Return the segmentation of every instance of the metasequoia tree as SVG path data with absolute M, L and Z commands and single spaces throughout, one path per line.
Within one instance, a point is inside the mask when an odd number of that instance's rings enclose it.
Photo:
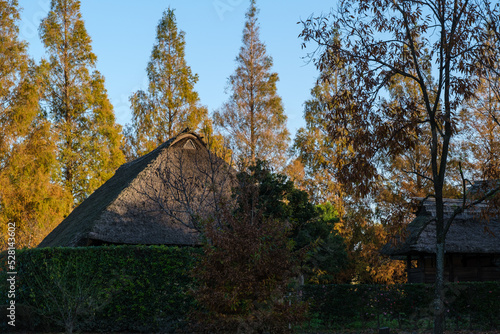
M 498 18 L 499 6 L 498 2 L 494 7 L 485 2 L 480 13 L 485 23 L 486 33 L 483 37 L 486 42 L 487 47 L 480 60 L 481 67 L 484 71 L 482 73 L 482 77 L 486 84 L 489 97 L 494 99 L 496 102 L 500 101 L 500 54 L 498 51 L 500 47 L 500 24 Z M 496 124 L 500 126 L 500 113 L 499 109 L 487 108 L 489 115 Z
M 500 5 L 498 2 L 493 6 L 486 2 L 482 6 L 481 14 L 485 23 L 486 33 L 483 38 L 488 49 L 480 55 L 480 65 L 482 70 L 481 77 L 481 85 L 478 93 L 474 99 L 480 102 L 476 114 L 478 120 L 481 126 L 471 126 L 476 129 L 476 135 L 483 139 L 484 146 L 480 146 L 472 147 L 476 161 L 480 161 L 480 169 L 482 174 L 486 176 L 485 179 L 496 180 L 500 180 L 500 165 L 499 161 L 500 153 L 500 144 L 498 140 L 500 128 L 500 28 L 498 20 L 500 10 Z M 500 215 L 500 196 L 496 196 L 494 199 L 489 201 L 489 210 Z
M 493 95 L 490 85 L 484 80 L 476 93 L 476 97 L 467 103 L 466 107 L 461 113 L 461 122 L 460 131 L 467 140 L 461 144 L 461 149 L 463 154 L 472 158 L 465 162 L 467 169 L 471 171 L 473 177 L 479 179 L 488 174 L 490 180 L 499 178 L 500 166 L 500 126 L 496 123 L 495 118 L 500 106 L 500 102 Z
M 147 74 L 149 83 L 147 91 L 139 90 L 130 97 L 133 118 L 131 126 L 127 130 L 128 159 L 129 160 L 149 152 L 187 127 L 194 131 L 207 127 L 207 109 L 199 104 L 198 93 L 194 90 L 194 86 L 198 80 L 197 74 L 193 74 L 185 59 L 185 48 L 184 31 L 178 30 L 174 10 L 169 8 L 164 13 L 157 27 L 156 42 L 151 53 L 151 57 L 147 67 Z
M 328 202 L 335 203 L 341 212 L 343 211 L 342 204 L 342 192 L 340 183 L 336 180 L 332 169 L 330 168 L 331 162 L 337 159 L 338 154 L 336 142 L 328 135 L 327 114 L 330 109 L 330 103 L 332 95 L 336 89 L 336 84 L 329 81 L 319 81 L 311 91 L 311 99 L 305 102 L 304 119 L 305 117 L 306 126 L 298 130 L 294 140 L 293 149 L 297 157 L 297 161 L 287 168 L 288 172 L 292 172 L 293 168 L 303 168 L 304 172 L 304 176 L 294 178 L 298 185 L 306 190 L 314 202 L 318 204 Z
M 271 72 L 273 62 L 271 57 L 267 55 L 265 45 L 260 40 L 257 19 L 258 10 L 254 0 L 252 0 L 246 16 L 247 20 L 243 32 L 243 45 L 236 59 L 238 66 L 234 74 L 229 77 L 228 84 L 231 94 L 229 99 L 219 110 L 214 113 L 214 120 L 216 125 L 223 130 L 231 148 L 244 166 L 255 164 L 258 159 L 269 162 L 271 166 L 280 169 L 284 167 L 289 136 L 286 126 L 286 120 L 281 99 L 277 93 L 276 83 L 278 79 L 277 73 Z
M 85 28 L 80 12 L 80 0 L 52 0 L 50 12 L 40 25 L 40 36 L 50 58 L 48 62 L 43 61 L 45 98 L 47 110 L 57 132 L 58 159 L 61 165 L 61 182 L 73 196 L 75 204 L 79 203 L 110 177 L 116 168 L 124 162 L 124 156 L 120 149 L 121 137 L 121 127 L 116 124 L 113 109 L 104 86 L 104 77 L 96 70 L 89 72 L 95 67 L 96 57 L 91 48 L 91 40 Z
M 50 125 L 39 106 L 40 92 L 40 78 L 37 68 L 27 55 L 27 44 L 18 39 L 19 30 L 17 24 L 19 17 L 16 0 L 1 0 L 0 6 L 0 96 L 0 249 L 7 249 L 7 224 L 16 224 L 16 247 L 34 247 L 44 238 L 67 213 L 70 207 L 69 198 L 60 185 L 52 183 L 52 178 L 57 171 L 56 150 Z
M 454 162 L 450 155 L 450 150 L 457 137 L 458 115 L 465 102 L 472 98 L 480 83 L 479 60 L 486 58 L 489 32 L 486 28 L 488 22 L 482 19 L 486 7 L 498 17 L 498 5 L 492 5 L 486 1 L 452 0 L 422 1 L 342 0 L 337 9 L 327 18 L 310 19 L 305 22 L 302 34 L 306 42 L 317 42 L 319 55 L 316 64 L 320 69 L 338 67 L 345 64 L 351 68 L 350 77 L 343 81 L 345 86 L 332 98 L 337 101 L 337 107 L 329 113 L 329 127 L 330 137 L 344 139 L 343 160 L 336 173 L 339 180 L 361 194 L 368 193 L 376 180 L 385 172 L 382 156 L 400 156 L 420 143 L 426 143 L 429 151 L 428 167 L 421 170 L 405 170 L 430 182 L 431 186 L 426 196 L 434 197 L 436 205 L 436 255 L 437 256 L 434 333 L 443 333 L 444 306 L 443 283 L 445 240 L 446 234 L 456 216 L 479 201 L 484 200 L 498 192 L 497 188 L 489 189 L 479 198 L 472 200 L 466 197 L 466 175 L 459 160 L 457 169 L 462 186 L 463 204 L 455 209 L 451 216 L 444 216 L 444 189 L 454 179 L 449 166 Z M 387 91 L 389 82 L 396 76 L 404 77 L 413 82 L 421 93 L 417 104 L 387 104 L 381 99 Z M 342 38 L 338 40 L 332 39 L 332 24 L 341 34 Z

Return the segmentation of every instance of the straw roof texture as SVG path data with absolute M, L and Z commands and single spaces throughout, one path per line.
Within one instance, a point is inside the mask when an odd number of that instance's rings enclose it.
M 207 193 L 207 175 L 213 166 L 209 166 L 209 151 L 200 136 L 186 131 L 164 143 L 151 152 L 118 168 L 113 176 L 84 201 L 41 242 L 38 247 L 53 247 L 62 246 L 67 247 L 84 246 L 95 243 L 134 244 L 195 245 L 199 243 L 199 231 L 189 219 L 193 214 L 189 210 L 198 210 L 200 216 L 210 214 L 211 205 L 202 195 Z M 227 173 L 231 169 L 217 157 L 218 166 L 225 164 Z M 189 201 L 189 207 L 180 202 L 181 197 Z M 214 177 L 221 178 L 221 174 Z
M 445 249 L 447 253 L 500 254 L 500 221 L 498 216 L 489 217 L 484 213 L 488 208 L 486 204 L 481 204 L 467 210 L 455 218 L 450 227 L 446 236 Z M 416 254 L 436 254 L 436 225 L 435 221 L 436 215 L 435 201 L 432 199 L 426 199 L 417 212 L 417 216 L 407 227 L 405 232 L 401 235 L 396 237 L 394 241 L 384 246 L 381 251 L 384 254 L 394 256 Z M 445 199 L 445 218 L 450 216 L 455 209 L 461 205 L 461 200 Z

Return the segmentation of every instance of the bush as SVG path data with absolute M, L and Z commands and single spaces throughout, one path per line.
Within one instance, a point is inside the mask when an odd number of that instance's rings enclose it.
M 25 328 L 35 331 L 57 331 L 62 328 L 86 331 L 105 331 L 172 332 L 185 324 L 187 313 L 198 308 L 190 291 L 196 291 L 190 274 L 196 255 L 202 253 L 202 249 L 161 246 L 107 246 L 103 247 L 57 248 L 17 250 L 16 313 L 16 330 Z M 424 284 L 382 285 L 345 284 L 341 285 L 307 285 L 302 287 L 303 300 L 309 302 L 310 326 L 316 329 L 327 328 L 373 328 L 387 326 L 407 329 L 422 328 L 432 323 L 433 286 Z M 445 288 L 447 329 L 474 329 L 487 330 L 500 328 L 500 282 L 448 283 Z M 5 271 L 0 271 L 0 291 L 8 291 Z M 8 301 L 5 293 L 0 301 L 1 310 L 5 311 Z M 13 328 L 6 324 L 7 317 L 3 315 L 0 330 Z
M 16 305 L 28 305 L 36 310 L 37 319 L 31 319 L 31 323 L 39 327 L 47 323 L 51 330 L 63 327 L 69 332 L 73 329 L 84 330 L 98 330 L 171 331 L 182 322 L 194 302 L 187 292 L 191 285 L 189 271 L 192 266 L 196 249 L 161 246 L 106 246 L 104 247 L 50 248 L 23 250 L 17 252 L 17 288 Z
M 306 304 L 289 297 L 290 287 L 294 279 L 299 276 L 299 264 L 304 258 L 305 251 L 293 251 L 293 243 L 290 235 L 292 224 L 277 210 L 273 214 L 267 206 L 274 204 L 274 209 L 279 208 L 281 202 L 274 197 L 283 195 L 275 185 L 267 187 L 266 193 L 274 193 L 270 196 L 260 193 L 263 187 L 259 172 L 272 179 L 272 175 L 269 171 L 261 170 L 258 165 L 253 175 L 241 173 L 238 176 L 240 182 L 234 193 L 237 205 L 224 203 L 213 220 L 207 220 L 203 227 L 203 254 L 192 272 L 198 284 L 192 293 L 201 308 L 192 312 L 193 331 L 209 333 L 288 333 L 292 324 L 301 322 L 306 308 Z M 282 206 L 283 212 L 287 208 Z
M 361 324 L 361 327 L 370 328 L 385 326 L 404 328 L 419 328 L 433 316 L 433 306 L 434 286 L 427 284 L 376 285 L 363 285 L 342 284 L 338 285 L 304 285 L 304 296 L 310 303 L 310 313 L 312 321 L 316 327 L 318 322 L 327 328 L 352 328 Z M 450 283 L 445 286 L 445 299 L 447 310 L 446 314 L 448 327 L 456 329 L 495 329 L 500 327 L 500 282 L 469 282 L 467 283 Z

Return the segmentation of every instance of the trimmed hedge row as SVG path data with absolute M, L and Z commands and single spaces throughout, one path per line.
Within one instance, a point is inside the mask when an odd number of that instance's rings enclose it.
M 342 284 L 340 285 L 310 285 L 304 287 L 304 296 L 310 303 L 309 311 L 317 326 L 329 328 L 343 328 L 362 327 L 366 328 L 387 326 L 401 328 L 421 328 L 432 324 L 434 287 L 426 284 L 380 285 L 356 285 Z M 467 283 L 450 283 L 445 286 L 445 300 L 447 324 L 450 329 L 500 329 L 500 282 L 469 282 Z
M 101 331 L 172 332 L 185 323 L 186 315 L 196 306 L 189 292 L 194 283 L 189 275 L 189 271 L 201 249 L 160 246 L 108 246 L 104 247 L 52 248 L 21 250 L 16 252 L 17 267 L 16 296 L 16 329 L 26 328 L 41 331 L 53 331 L 71 327 L 75 330 L 90 331 Z M 309 312 L 311 319 L 305 326 L 320 328 L 370 328 L 385 326 L 404 328 L 421 328 L 432 323 L 433 286 L 421 284 L 391 285 L 347 285 L 309 285 L 302 287 L 303 298 L 309 301 Z M 454 283 L 446 285 L 447 314 L 449 329 L 500 329 L 500 282 L 479 283 Z M 0 274 L 0 291 L 8 291 L 8 286 L 3 265 Z M 0 301 L 1 312 L 5 312 L 8 301 L 6 294 Z M 6 316 L 2 313 L 0 326 L 12 330 L 6 323 Z
M 17 251 L 17 280 L 16 303 L 18 311 L 18 326 L 23 324 L 31 329 L 51 330 L 71 326 L 76 330 L 85 330 L 116 331 L 123 330 L 147 332 L 154 331 L 170 332 L 181 323 L 194 302 L 188 293 L 192 282 L 189 273 L 199 249 L 161 246 L 107 246 L 105 247 L 51 248 L 34 249 Z

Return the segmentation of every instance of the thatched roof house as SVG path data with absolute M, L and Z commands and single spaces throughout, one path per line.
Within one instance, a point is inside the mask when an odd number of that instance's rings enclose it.
M 446 255 L 445 274 L 448 281 L 469 281 L 500 280 L 500 220 L 498 216 L 489 216 L 484 213 L 489 207 L 485 204 L 479 204 L 457 216 L 451 225 L 446 237 L 445 248 Z M 434 199 L 427 199 L 421 203 L 415 218 L 407 227 L 404 235 L 398 236 L 390 243 L 384 246 L 381 252 L 397 259 L 403 259 L 407 261 L 408 282 L 412 283 L 421 282 L 433 282 L 435 274 L 436 237 L 435 232 L 436 227 L 435 220 L 436 214 L 435 203 Z M 445 217 L 451 215 L 455 208 L 461 205 L 461 200 L 445 199 Z
M 37 247 L 49 247 L 64 246 L 69 247 L 108 244 L 144 244 L 195 245 L 199 243 L 199 230 L 196 222 L 210 214 L 217 197 L 226 194 L 231 188 L 234 172 L 227 164 L 210 152 L 201 137 L 187 130 L 164 143 L 151 152 L 118 168 L 114 175 L 76 208 Z

